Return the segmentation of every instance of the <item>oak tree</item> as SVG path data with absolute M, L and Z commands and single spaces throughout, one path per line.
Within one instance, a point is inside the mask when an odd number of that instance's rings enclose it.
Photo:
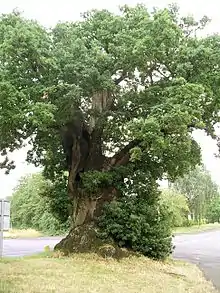
M 44 175 L 51 180 L 55 181 L 65 177 L 68 171 L 67 185 L 70 205 L 69 214 L 72 220 L 72 229 L 69 238 L 82 226 L 84 230 L 102 214 L 104 203 L 119 199 L 126 189 L 132 186 L 133 180 L 141 174 L 147 184 L 154 184 L 158 179 L 167 178 L 172 181 L 200 162 L 201 154 L 199 144 L 192 138 L 192 132 L 196 129 L 202 129 L 209 135 L 216 139 L 214 125 L 219 121 L 220 91 L 220 66 L 219 35 L 197 38 L 196 32 L 204 28 L 208 20 L 207 16 L 197 22 L 191 17 L 181 17 L 176 6 L 150 12 L 143 4 L 132 8 L 124 5 L 117 14 L 104 10 L 95 10 L 82 14 L 82 21 L 59 23 L 50 31 L 34 21 L 25 19 L 18 13 L 2 15 L 0 21 L 0 148 L 4 159 L 0 165 L 8 171 L 14 167 L 7 156 L 9 152 L 22 147 L 27 141 L 32 146 L 27 157 L 28 161 L 44 167 Z M 64 240 L 61 246 L 66 245 Z

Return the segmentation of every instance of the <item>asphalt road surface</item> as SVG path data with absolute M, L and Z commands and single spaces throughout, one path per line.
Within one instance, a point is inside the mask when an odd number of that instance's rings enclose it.
M 220 230 L 216 230 L 214 231 L 209 231 L 196 234 L 191 234 L 179 235 L 175 236 L 174 240 L 174 244 L 176 248 L 173 255 L 175 259 L 180 259 L 189 261 L 198 265 L 203 272 L 207 279 L 211 280 L 216 287 L 216 288 L 220 289 Z
M 44 247 L 49 245 L 51 249 L 59 242 L 61 238 L 59 237 L 49 237 L 51 238 L 41 237 L 43 238 L 25 239 L 4 239 L 3 246 L 3 256 L 10 257 L 19 257 L 32 255 L 44 251 Z
M 174 258 L 189 261 L 198 265 L 203 271 L 207 279 L 211 280 L 216 287 L 220 289 L 220 230 L 216 231 L 212 231 L 195 234 L 188 234 L 176 235 L 173 242 L 176 247 L 173 254 Z M 19 239 L 4 239 L 4 249 L 3 256 L 13 257 L 29 255 L 42 252 L 44 249 L 44 247 L 49 245 L 51 249 L 60 241 L 61 237 L 49 237 L 51 238 Z

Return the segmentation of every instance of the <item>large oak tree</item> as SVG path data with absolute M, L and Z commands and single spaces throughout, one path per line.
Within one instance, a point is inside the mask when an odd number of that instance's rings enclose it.
M 220 37 L 216 35 L 203 38 L 196 37 L 196 32 L 204 27 L 208 21 L 206 17 L 197 22 L 190 17 L 181 18 L 175 6 L 150 13 L 145 6 L 138 5 L 134 8 L 122 7 L 117 15 L 105 10 L 85 13 L 79 22 L 59 23 L 51 30 L 47 30 L 34 21 L 27 20 L 17 13 L 0 16 L 0 148 L 5 159 L 1 164 L 1 168 L 12 169 L 14 164 L 7 159 L 8 152 L 22 147 L 27 139 L 32 147 L 27 157 L 29 162 L 44 166 L 44 175 L 54 181 L 65 176 L 64 171 L 68 171 L 68 194 L 71 205 L 70 214 L 74 229 L 95 220 L 102 212 L 103 203 L 119 198 L 125 184 L 132 185 L 132 179 L 141 172 L 149 183 L 166 177 L 172 180 L 181 175 L 200 162 L 201 156 L 199 146 L 192 136 L 193 129 L 203 129 L 215 139 L 214 125 L 219 121 L 220 93 L 220 52 L 219 47 Z

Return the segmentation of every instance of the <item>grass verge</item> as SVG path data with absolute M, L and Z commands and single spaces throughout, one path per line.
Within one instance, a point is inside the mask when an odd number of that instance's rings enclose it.
M 187 264 L 182 262 L 170 261 L 163 263 L 150 260 L 146 258 L 141 258 L 133 257 L 119 261 L 102 259 L 97 256 L 87 255 L 76 255 L 70 258 L 58 257 L 46 257 L 41 256 L 32 258 L 12 259 L 2 259 L 0 262 L 0 293 L 34 293 L 38 292 L 45 293 L 58 293 L 62 292 L 67 293 L 125 293 L 134 293 L 138 292 L 155 293 L 181 293 L 185 292 L 192 293 L 213 293 L 217 292 L 209 282 L 205 280 L 201 272 L 195 265 Z
M 45 236 L 42 233 L 33 229 L 20 230 L 18 229 L 11 229 L 11 230 L 4 232 L 4 238 L 35 238 Z
M 218 223 L 212 223 L 214 224 L 209 224 L 195 225 L 188 227 L 179 227 L 174 229 L 174 234 L 179 234 L 190 233 L 194 233 L 207 231 L 209 230 L 220 229 L 220 224 Z

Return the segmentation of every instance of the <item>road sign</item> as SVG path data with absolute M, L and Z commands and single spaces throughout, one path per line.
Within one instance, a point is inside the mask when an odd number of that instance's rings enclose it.
M 10 229 L 10 202 L 6 200 L 2 199 L 0 199 L 0 258 L 3 254 L 3 231 L 6 231 Z

